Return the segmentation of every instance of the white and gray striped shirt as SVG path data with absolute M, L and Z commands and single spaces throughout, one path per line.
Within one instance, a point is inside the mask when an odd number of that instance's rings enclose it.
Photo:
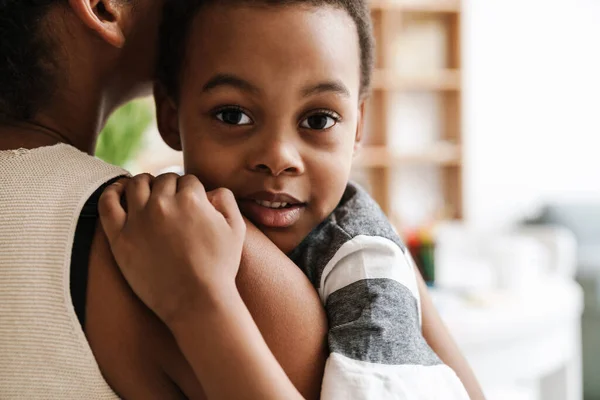
M 321 396 L 323 400 L 336 399 L 424 399 L 464 400 L 469 398 L 463 386 L 453 370 L 444 365 L 422 337 L 420 301 L 415 272 L 415 266 L 408 252 L 382 211 L 364 190 L 350 182 L 339 205 L 330 216 L 309 234 L 290 256 L 309 278 L 317 289 L 327 313 L 329 323 L 328 342 L 330 354 L 326 364 Z

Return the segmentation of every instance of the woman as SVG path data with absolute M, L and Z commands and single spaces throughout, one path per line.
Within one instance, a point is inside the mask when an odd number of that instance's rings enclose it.
M 133 98 L 149 93 L 161 2 L 154 0 L 0 0 L 0 38 L 0 61 L 0 279 L 0 398 L 142 398 L 203 398 L 203 391 L 166 327 L 138 300 L 121 276 L 100 226 L 96 228 L 95 203 L 103 186 L 126 173 L 83 154 L 92 154 L 99 130 L 114 109 Z M 249 225 L 237 281 L 238 289 L 271 351 L 302 395 L 317 398 L 323 368 L 325 319 L 318 297 L 303 274 L 261 234 Z M 474 399 L 479 391 L 471 373 L 443 327 L 422 286 L 424 335 L 441 358 L 457 372 Z

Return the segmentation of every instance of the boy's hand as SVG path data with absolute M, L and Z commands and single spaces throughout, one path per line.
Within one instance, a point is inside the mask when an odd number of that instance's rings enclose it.
M 189 175 L 181 177 L 175 174 L 166 174 L 155 178 L 144 174 L 111 185 L 104 191 L 99 204 L 100 219 L 117 263 L 129 284 L 142 301 L 160 317 L 167 325 L 193 308 L 200 299 L 217 297 L 220 290 L 234 288 L 245 234 L 245 225 L 233 195 L 228 189 L 219 189 L 207 194 L 203 186 L 195 176 Z M 126 193 L 127 211 L 120 204 L 122 193 Z

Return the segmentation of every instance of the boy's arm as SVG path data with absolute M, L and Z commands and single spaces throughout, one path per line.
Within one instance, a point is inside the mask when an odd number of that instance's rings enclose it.
M 294 384 L 306 398 L 319 399 L 327 351 L 327 317 L 316 290 L 301 270 L 258 229 L 247 220 L 247 227 L 241 264 L 236 281 L 238 289 L 269 347 Z
M 376 399 L 399 398 L 441 398 L 449 400 L 469 398 L 462 384 L 452 369 L 442 363 L 423 338 L 420 321 L 419 293 L 413 264 L 410 259 L 396 243 L 382 237 L 360 235 L 350 239 L 342 245 L 324 269 L 320 279 L 320 295 L 328 315 L 330 327 L 329 334 L 330 356 L 326 365 L 322 395 L 323 399 L 366 398 Z
M 460 351 L 447 329 L 437 311 L 428 292 L 428 290 L 422 277 L 417 270 L 417 279 L 421 299 L 422 315 L 422 329 L 423 335 L 429 345 L 441 359 L 446 364 L 453 369 L 461 380 L 472 400 L 484 400 L 485 398 L 481 388 L 472 370 Z
M 111 386 L 124 398 L 164 399 L 176 398 L 204 399 L 203 390 L 168 329 L 133 293 L 122 276 L 113 258 L 102 228 L 98 227 L 91 250 L 87 310 L 86 335 L 103 374 Z M 323 374 L 326 321 L 323 308 L 313 287 L 301 271 L 262 234 L 256 228 L 249 226 L 237 283 L 240 292 L 268 345 L 290 379 L 304 397 L 318 399 Z

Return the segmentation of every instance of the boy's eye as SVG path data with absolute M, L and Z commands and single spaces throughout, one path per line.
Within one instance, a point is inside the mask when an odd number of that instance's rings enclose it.
M 333 116 L 328 115 L 323 113 L 318 113 L 320 114 L 315 114 L 308 117 L 303 120 L 300 125 L 303 128 L 316 130 L 320 130 L 329 129 L 337 123 L 339 119 Z
M 229 108 L 227 109 L 223 109 L 215 114 L 216 118 L 221 121 L 227 124 L 234 125 L 248 125 L 252 123 L 252 121 L 250 117 L 242 111 L 238 109 L 234 108 Z

